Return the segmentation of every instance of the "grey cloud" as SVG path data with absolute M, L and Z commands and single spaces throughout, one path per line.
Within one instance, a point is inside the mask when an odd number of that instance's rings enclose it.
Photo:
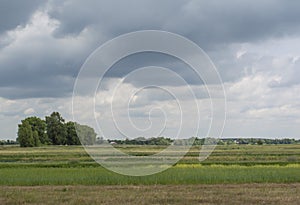
M 43 78 L 36 82 L 31 82 L 31 85 L 24 85 L 24 82 L 22 85 L 12 86 L 6 86 L 0 87 L 0 90 L 1 96 L 10 99 L 16 99 L 33 98 L 40 97 L 38 98 L 49 97 L 66 97 L 71 95 L 72 93 L 72 86 L 74 81 L 72 79 L 70 80 L 62 80 L 56 76 L 53 78 Z
M 278 81 L 274 81 L 270 82 L 269 86 L 272 88 L 290 87 L 292 86 L 299 85 L 300 83 L 300 78 L 299 80 L 300 72 L 300 60 L 295 61 L 297 62 L 292 62 L 291 58 L 290 61 L 288 63 L 284 65 L 286 67 L 282 67 L 282 70 L 284 70 L 281 74 L 281 79 Z
M 237 42 L 250 42 L 288 35 L 299 35 L 299 24 L 300 14 L 298 10 L 300 2 L 296 1 L 285 2 L 277 0 L 266 0 L 259 3 L 250 1 L 164 1 L 160 2 L 150 1 L 78 1 L 64 1 L 54 0 L 47 3 L 47 12 L 50 17 L 58 20 L 59 24 L 55 31 L 44 38 L 31 38 L 16 42 L 19 46 L 11 48 L 8 53 L 6 48 L 11 47 L 10 43 L 0 50 L 0 54 L 4 59 L 0 60 L 0 96 L 10 98 L 43 97 L 48 95 L 52 97 L 58 96 L 69 95 L 73 87 L 74 79 L 85 59 L 95 48 L 105 41 L 124 33 L 142 29 L 161 29 L 181 34 L 189 38 L 203 48 L 209 53 L 219 69 L 223 81 L 233 81 L 245 75 L 244 67 L 253 57 L 249 56 L 236 60 L 233 49 L 227 48 L 229 44 Z M 118 63 L 107 73 L 107 77 L 121 77 L 140 66 L 165 66 L 174 70 L 191 84 L 202 84 L 201 79 L 197 78 L 185 64 L 175 59 L 152 55 L 147 57 L 138 56 L 134 58 L 124 59 Z M 16 2 L 3 1 L 0 12 L 1 18 L 0 30 L 4 31 L 26 23 L 33 12 L 44 3 L 33 0 Z M 140 80 L 135 80 L 130 83 L 138 85 Z M 28 89 L 28 92 L 22 92 L 22 89 Z M 7 90 L 11 90 L 15 92 L 10 94 Z M 144 80 L 142 75 L 140 81 Z M 84 32 L 86 36 L 82 38 Z M 171 83 L 166 80 L 166 84 Z M 69 41 L 65 40 L 74 38 Z
M 173 15 L 176 15 L 185 1 L 163 1 L 161 2 L 133 0 L 129 1 L 109 1 L 105 0 L 101 1 L 87 1 L 83 2 L 79 0 L 71 1 L 67 3 L 56 1 L 52 4 L 54 9 L 49 11 L 49 15 L 53 18 L 57 19 L 62 23 L 55 33 L 58 35 L 75 35 L 87 27 L 91 26 L 105 33 L 109 38 L 132 31 L 146 29 L 162 29 L 167 19 L 171 19 Z M 60 8 L 59 10 L 55 8 Z
M 203 84 L 203 82 L 194 72 L 190 67 L 182 61 L 172 56 L 164 54 L 152 52 L 144 52 L 131 55 L 124 58 L 119 61 L 110 68 L 106 74 L 106 77 L 125 77 L 128 73 L 129 77 L 125 82 L 130 83 L 137 86 L 147 83 L 155 82 L 160 85 L 169 85 L 178 86 L 178 82 L 167 76 L 173 72 L 175 72 L 185 80 L 189 84 Z M 134 78 L 130 77 L 132 71 L 137 71 L 138 68 L 149 67 L 147 66 L 162 67 L 170 70 L 170 73 L 162 72 L 163 73 L 149 72 L 145 73 L 141 72 L 136 76 Z M 155 79 L 155 81 L 152 80 Z
M 50 16 L 59 20 L 62 23 L 55 33 L 62 35 L 76 34 L 86 27 L 91 26 L 106 33 L 110 38 L 127 32 L 144 29 L 160 29 L 178 33 L 188 37 L 206 49 L 211 49 L 213 46 L 224 43 L 237 42 L 250 42 L 272 37 L 277 37 L 288 35 L 299 35 L 299 23 L 300 15 L 299 10 L 300 2 L 296 1 L 265 0 L 258 3 L 254 1 L 237 1 L 233 0 L 227 1 L 177 1 L 163 1 L 158 3 L 154 1 L 90 1 L 86 2 L 78 1 L 74 1 L 67 3 L 56 1 L 54 5 L 60 8 L 49 12 Z
M 1 0 L 0 5 L 0 33 L 9 30 L 13 29 L 18 26 L 26 24 L 29 18 L 32 14 L 32 13 L 46 2 L 45 0 L 23 0 L 19 1 L 13 0 Z

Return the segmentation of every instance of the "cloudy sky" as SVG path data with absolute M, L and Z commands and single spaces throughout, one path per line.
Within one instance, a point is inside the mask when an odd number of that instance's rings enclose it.
M 75 80 L 86 58 L 97 48 L 107 41 L 125 33 L 142 30 L 161 30 L 179 34 L 193 41 L 205 51 L 215 65 L 223 81 L 227 100 L 226 121 L 223 137 L 288 137 L 299 138 L 300 132 L 300 1 L 271 0 L 255 1 L 236 1 L 232 0 L 220 1 L 178 0 L 150 1 L 100 1 L 92 0 L 86 1 L 72 0 L 68 1 L 52 0 L 26 0 L 22 1 L 0 0 L 0 139 L 15 139 L 19 120 L 32 115 L 43 117 L 57 110 L 68 120 L 72 120 L 72 97 Z M 180 137 L 187 137 L 196 118 L 192 103 L 196 102 L 200 105 L 201 121 L 199 136 L 205 136 L 208 128 L 211 116 L 209 104 L 209 97 L 201 80 L 197 79 L 185 64 L 170 56 L 154 53 L 142 53 L 125 58 L 113 66 L 106 75 L 104 80 L 105 88 L 94 96 L 82 92 L 82 109 L 76 109 L 76 115 L 83 117 L 79 121 L 93 125 L 94 116 L 88 116 L 85 107 L 95 100 L 96 104 L 95 115 L 108 138 L 123 137 L 124 132 L 130 137 L 140 136 L 143 130 L 146 136 L 161 134 L 168 136 L 175 136 L 182 121 L 179 106 L 186 116 L 182 125 Z M 186 87 L 168 77 L 166 73 L 154 70 L 144 73 L 135 72 L 135 77 L 124 79 L 131 72 L 141 67 L 151 65 L 169 68 L 182 76 L 195 92 L 196 97 L 192 99 L 187 94 Z M 147 80 L 166 89 L 152 88 L 138 90 Z M 184 100 L 180 106 L 170 93 L 165 90 L 173 90 Z M 119 123 L 117 128 L 109 118 L 112 103 L 114 116 Z M 165 124 L 166 133 L 160 133 L 161 127 Z

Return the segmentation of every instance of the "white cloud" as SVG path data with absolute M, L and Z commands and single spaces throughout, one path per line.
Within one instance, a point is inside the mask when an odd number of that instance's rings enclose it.
M 26 115 L 31 115 L 35 113 L 35 110 L 33 108 L 29 108 L 25 110 L 24 113 Z

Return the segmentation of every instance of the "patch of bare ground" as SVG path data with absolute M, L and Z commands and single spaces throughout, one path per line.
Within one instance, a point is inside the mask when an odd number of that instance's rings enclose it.
M 160 185 L 138 186 L 0 186 L 0 204 L 63 204 L 67 205 L 72 204 L 143 204 L 231 204 L 285 204 L 294 205 L 299 204 L 300 200 L 300 183 L 292 184 L 233 184 L 201 185 Z

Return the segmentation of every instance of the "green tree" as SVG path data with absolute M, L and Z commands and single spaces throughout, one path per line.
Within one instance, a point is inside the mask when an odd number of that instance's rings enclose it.
M 79 138 L 82 144 L 87 145 L 91 145 L 95 144 L 97 134 L 95 133 L 94 129 L 86 125 L 81 125 L 77 123 L 75 123 L 76 130 Z
M 43 120 L 37 117 L 29 117 L 24 120 L 25 121 L 27 121 L 30 125 L 32 129 L 33 132 L 38 132 L 35 135 L 39 138 L 35 140 L 36 142 L 36 146 L 38 146 L 38 144 L 49 144 L 49 140 L 46 131 L 46 122 Z
M 34 146 L 36 146 L 36 147 L 41 145 L 41 143 L 39 137 L 38 132 L 34 130 L 35 131 L 32 131 L 33 140 L 34 142 Z
M 18 125 L 18 136 L 17 140 L 20 144 L 21 147 L 31 147 L 35 146 L 35 140 L 36 136 L 34 136 L 33 132 L 31 127 L 28 121 L 24 121 L 24 119 L 21 124 Z
M 257 142 L 258 145 L 263 145 L 263 142 L 260 138 Z
M 63 145 L 67 143 L 67 131 L 66 127 L 64 123 L 65 121 L 60 114 L 61 113 L 55 112 L 53 112 L 50 116 L 46 116 L 47 133 L 51 143 L 54 145 Z
M 79 145 L 81 144 L 76 132 L 75 123 L 70 121 L 65 124 L 67 132 L 67 144 L 70 145 Z

